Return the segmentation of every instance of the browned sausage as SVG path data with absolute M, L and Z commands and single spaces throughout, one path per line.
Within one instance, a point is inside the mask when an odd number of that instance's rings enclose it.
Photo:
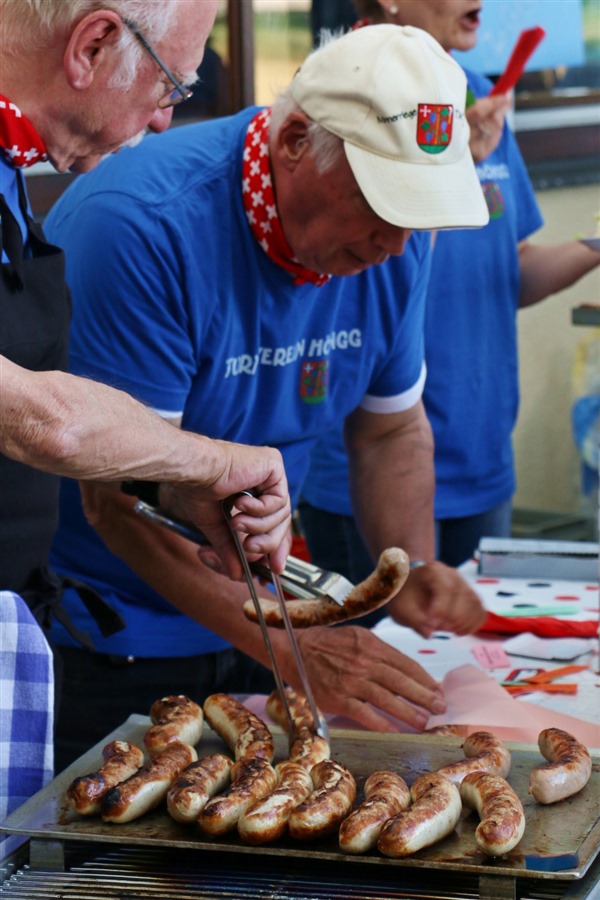
M 466 806 L 477 811 L 481 820 L 475 832 L 476 846 L 487 856 L 500 856 L 506 854 L 516 846 L 523 836 L 525 829 L 525 815 L 523 807 L 516 793 L 504 778 L 489 773 L 475 772 L 465 776 L 460 785 L 461 797 Z
M 113 788 L 105 795 L 102 806 L 102 819 L 107 822 L 124 823 L 132 821 L 158 805 L 165 797 L 171 785 L 184 769 L 198 757 L 194 748 L 180 741 L 175 741 L 167 746 L 165 750 L 127 780 Z
M 375 571 L 366 579 L 351 590 L 342 607 L 330 598 L 314 599 L 294 599 L 287 601 L 286 605 L 291 623 L 296 628 L 304 628 L 319 625 L 327 625 L 361 616 L 382 606 L 398 593 L 406 580 L 409 572 L 409 558 L 402 549 L 393 547 L 383 551 L 379 558 Z M 266 624 L 273 627 L 284 627 L 280 606 L 276 599 L 260 598 L 259 602 L 263 611 Z M 253 622 L 259 621 L 252 601 L 247 601 L 244 605 L 244 614 Z
M 137 745 L 128 742 L 114 741 L 106 745 L 102 752 L 104 763 L 98 771 L 75 779 L 67 790 L 67 798 L 71 807 L 78 813 L 82 815 L 92 815 L 100 812 L 103 798 L 108 791 L 134 774 L 144 763 L 144 753 Z
M 201 707 L 185 695 L 172 695 L 159 699 L 152 704 L 150 711 L 150 717 L 153 724 L 145 734 L 144 743 L 151 756 L 155 756 L 163 751 L 172 741 L 180 741 L 195 746 L 200 740 L 202 734 L 203 716 Z
M 277 782 L 277 775 L 275 770 L 265 758 L 247 756 L 238 761 L 232 769 L 232 783 L 228 794 L 215 796 L 206 803 L 197 820 L 202 831 L 213 836 L 223 835 L 235 829 L 240 817 L 247 809 L 274 789 Z
M 232 763 L 230 759 L 222 754 L 216 754 L 212 756 L 206 756 L 187 767 L 180 776 L 171 786 L 167 795 L 167 808 L 171 816 L 176 820 L 183 823 L 195 822 L 203 808 L 211 797 L 224 790 L 229 782 Z
M 449 780 L 437 772 L 419 775 L 411 787 L 412 806 L 386 822 L 381 832 L 377 845 L 380 852 L 387 857 L 400 858 L 408 856 L 439 841 L 451 833 L 459 821 L 462 807 L 459 789 Z
M 351 773 L 340 763 L 327 758 L 314 766 L 310 773 L 314 788 L 310 795 L 291 812 L 288 824 L 290 836 L 303 841 L 312 840 L 335 831 L 341 822 L 350 812 L 356 796 L 356 783 Z
M 586 747 L 572 735 L 558 728 L 548 728 L 539 733 L 538 744 L 541 753 L 550 762 L 534 769 L 530 777 L 529 791 L 539 803 L 550 804 L 571 796 L 582 790 L 591 777 L 592 767 L 590 755 Z
M 395 773 L 388 771 L 376 771 L 367 778 L 364 788 L 364 802 L 341 823 L 339 834 L 339 846 L 345 853 L 362 854 L 375 847 L 384 823 L 410 806 L 410 792 L 405 780 Z
M 279 779 L 276 788 L 262 799 L 250 806 L 246 812 L 242 814 L 238 822 L 238 833 L 245 842 L 255 845 L 259 845 L 275 841 L 285 832 L 290 814 L 314 790 L 310 774 L 301 764 L 286 761 L 275 766 Z
M 462 747 L 465 758 L 440 768 L 436 771 L 459 786 L 465 776 L 472 772 L 486 772 L 499 775 L 505 778 L 510 770 L 511 760 L 510 751 L 492 733 L 481 731 L 472 734 L 466 738 Z
M 264 722 L 241 703 L 226 693 L 216 693 L 206 699 L 204 705 L 204 714 L 209 725 L 225 742 L 234 754 L 236 760 L 248 755 L 263 758 L 271 762 L 274 756 L 274 744 L 272 735 Z
M 286 686 L 285 690 L 295 731 L 289 748 L 289 760 L 299 763 L 309 771 L 319 762 L 330 757 L 330 747 L 327 741 L 316 733 L 316 727 L 311 709 L 305 694 Z M 274 690 L 267 699 L 266 710 L 272 720 L 289 733 L 290 724 L 278 691 Z

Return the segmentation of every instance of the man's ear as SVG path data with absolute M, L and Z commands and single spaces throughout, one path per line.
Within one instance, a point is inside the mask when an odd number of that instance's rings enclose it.
M 304 113 L 297 111 L 288 115 L 280 128 L 276 138 L 275 149 L 282 164 L 292 171 L 310 149 L 310 142 L 308 136 L 308 128 L 310 121 Z
M 120 36 L 124 26 L 118 14 L 106 9 L 100 9 L 89 14 L 79 21 L 69 36 L 63 58 L 65 73 L 70 86 L 75 89 L 82 90 L 90 86 L 100 66 L 105 59 L 108 51 L 113 48 Z

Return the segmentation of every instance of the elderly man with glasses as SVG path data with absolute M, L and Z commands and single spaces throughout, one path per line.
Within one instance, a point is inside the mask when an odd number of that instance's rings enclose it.
M 64 279 L 63 251 L 48 242 L 31 214 L 22 169 L 46 159 L 59 171 L 86 172 L 146 129 L 160 133 L 170 125 L 173 105 L 188 98 L 216 12 L 216 0 L 0 0 L 0 150 L 1 282 L 0 311 L 0 366 L 2 407 L 0 434 L 0 535 L 1 647 L 9 647 L 5 632 L 30 611 L 46 631 L 53 611 L 82 639 L 65 617 L 61 604 L 61 584 L 48 566 L 48 553 L 57 520 L 59 476 L 127 484 L 129 492 L 147 492 L 198 525 L 212 541 L 231 577 L 242 578 L 242 568 L 221 513 L 220 501 L 243 490 L 255 489 L 259 496 L 245 496 L 238 504 L 242 512 L 236 519 L 247 552 L 255 557 L 270 554 L 273 569 L 282 570 L 290 542 L 290 502 L 280 451 L 226 443 L 176 428 L 127 394 L 100 383 L 66 374 L 70 305 Z M 123 624 L 88 593 L 87 599 L 106 632 Z M 3 717 L 2 734 L 12 733 Z
M 266 442 L 282 450 L 292 496 L 297 499 L 312 445 L 334 423 L 346 421 L 352 446 L 354 495 L 359 516 L 376 555 L 387 546 L 402 546 L 416 564 L 395 603 L 405 623 L 427 634 L 435 627 L 465 633 L 476 629 L 484 617 L 479 599 L 455 571 L 433 561 L 433 479 L 431 434 L 420 400 L 424 380 L 422 322 L 430 249 L 429 227 L 478 227 L 489 219 L 468 147 L 465 78 L 457 64 L 424 32 L 385 26 L 338 37 L 312 54 L 271 109 L 247 109 L 232 117 L 177 128 L 123 151 L 66 191 L 47 219 L 52 235 L 72 250 L 68 277 L 75 297 L 71 363 L 80 374 L 116 379 L 175 423 L 226 439 Z M 196 545 L 135 515 L 130 499 L 96 488 L 84 489 L 86 512 L 99 533 L 86 525 L 77 486 L 65 483 L 54 560 L 62 573 L 90 579 L 127 622 L 126 630 L 106 639 L 95 629 L 93 655 L 78 647 L 61 628 L 53 632 L 64 652 L 67 693 L 57 730 L 63 765 L 136 710 L 146 710 L 159 690 L 187 694 L 200 701 L 215 690 L 252 691 L 260 685 L 236 650 L 268 662 L 257 626 L 250 626 L 240 610 L 248 590 L 199 565 Z M 445 708 L 437 684 L 417 663 L 378 640 L 369 630 L 351 624 L 342 628 L 310 627 L 298 636 L 317 701 L 325 711 L 348 715 L 371 729 L 392 730 L 387 713 L 422 730 L 430 713 Z M 284 634 L 273 635 L 285 677 L 300 687 Z M 74 596 L 65 601 L 76 615 Z

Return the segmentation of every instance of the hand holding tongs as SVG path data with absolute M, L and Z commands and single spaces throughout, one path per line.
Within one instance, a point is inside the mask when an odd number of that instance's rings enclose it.
M 304 693 L 312 713 L 316 732 L 326 740 L 330 740 L 326 721 L 316 705 L 293 628 L 290 622 L 282 587 L 283 580 L 288 591 L 302 598 L 310 597 L 325 593 L 341 605 L 353 585 L 337 573 L 325 572 L 310 564 L 289 556 L 282 580 L 268 565 L 248 562 L 238 533 L 231 526 L 231 510 L 235 503 L 235 496 L 222 502 L 222 509 L 242 565 L 246 580 L 257 615 L 262 635 L 270 660 L 273 673 L 289 725 L 290 741 L 296 731 L 283 680 L 270 638 L 252 575 L 253 571 L 260 577 L 272 582 L 280 605 L 283 621 Z M 193 526 L 166 515 L 160 510 L 139 500 L 134 507 L 135 512 L 151 521 L 176 533 L 201 546 L 207 546 L 209 542 L 201 531 Z
M 265 622 L 249 563 L 244 552 L 238 533 L 231 526 L 231 510 L 237 497 L 232 497 L 222 502 L 222 508 L 243 567 L 246 580 L 257 615 L 262 634 L 269 656 L 278 691 L 288 720 L 290 739 L 294 734 L 296 728 L 289 705 L 281 672 L 272 646 L 268 629 Z M 280 607 L 285 628 L 303 690 L 310 708 L 317 733 L 327 741 L 329 737 L 328 727 L 315 702 L 293 627 L 290 621 L 279 576 L 269 568 L 269 577 L 273 584 Z

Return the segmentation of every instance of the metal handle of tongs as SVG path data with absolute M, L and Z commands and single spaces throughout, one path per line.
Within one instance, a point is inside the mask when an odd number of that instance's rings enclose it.
M 270 638 L 269 632 L 259 600 L 250 565 L 247 559 L 238 533 L 232 526 L 232 516 L 231 511 L 239 494 L 222 501 L 221 506 L 242 565 L 245 577 L 256 612 L 261 632 L 271 663 L 273 673 L 288 723 L 288 733 L 291 741 L 295 735 L 296 727 L 289 705 L 284 683 Z M 290 620 L 279 576 L 269 569 L 269 577 L 273 584 L 280 607 L 283 621 L 302 687 L 311 711 L 316 731 L 324 740 L 329 740 L 328 726 L 325 719 L 319 711 L 314 698 L 292 624 Z

